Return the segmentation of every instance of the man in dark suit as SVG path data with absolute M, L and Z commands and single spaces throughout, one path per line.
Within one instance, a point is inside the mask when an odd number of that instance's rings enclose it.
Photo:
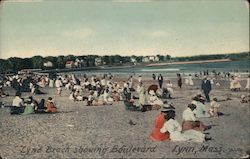
M 211 86 L 211 82 L 208 80 L 206 76 L 205 76 L 203 80 L 201 85 L 201 89 L 202 89 L 205 95 L 207 102 L 210 102 L 210 99 L 209 94 L 212 88 Z
M 160 74 L 159 73 L 158 80 L 159 86 L 162 90 L 163 79 L 163 76 Z

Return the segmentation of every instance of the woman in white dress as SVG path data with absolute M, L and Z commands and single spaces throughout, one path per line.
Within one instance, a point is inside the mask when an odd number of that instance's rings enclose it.
M 230 90 L 233 91 L 234 89 L 234 76 L 232 76 L 230 80 Z
M 142 81 L 141 83 L 140 81 L 139 86 L 137 91 L 139 95 L 139 104 L 140 106 L 145 105 L 145 97 L 146 99 L 145 95 L 145 91 Z
M 55 80 L 51 79 L 49 81 L 49 87 L 54 87 L 54 81 Z
M 205 103 L 206 99 L 200 95 L 198 95 L 194 97 L 192 102 L 191 103 L 195 105 L 196 105 L 196 109 L 194 111 L 196 117 L 199 118 L 205 118 L 210 117 L 210 114 L 209 114 L 207 109 L 206 108 Z
M 185 79 L 185 84 L 188 85 L 189 85 L 189 77 L 188 75 Z
M 241 87 L 239 76 L 236 76 L 235 79 L 235 83 L 234 88 L 235 86 L 236 91 L 240 91 Z
M 189 74 L 188 81 L 189 81 L 189 85 L 192 86 L 194 85 L 193 78 L 192 80 L 192 76 L 193 75 Z
M 158 98 L 153 90 L 150 90 L 149 93 L 149 98 L 148 102 L 149 104 L 154 106 L 155 105 L 163 106 L 163 104 L 164 104 L 162 100 Z
M 182 133 L 182 128 L 180 124 L 179 124 L 177 120 L 175 120 L 175 111 L 173 110 L 168 112 L 167 116 L 165 116 L 166 120 L 166 121 L 163 126 L 160 130 L 161 133 L 165 133 L 168 131 L 170 134 L 170 140 L 173 141 L 182 141 L 199 142 L 203 142 L 206 140 L 210 140 L 211 138 L 206 137 L 205 134 L 202 133 L 198 131 L 194 130 L 190 130 L 183 132 Z

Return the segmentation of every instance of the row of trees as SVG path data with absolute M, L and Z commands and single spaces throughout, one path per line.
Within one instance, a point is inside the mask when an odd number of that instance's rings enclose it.
M 230 59 L 234 61 L 241 60 L 250 60 L 250 52 L 244 52 L 242 53 L 225 54 L 203 55 L 194 56 L 184 57 L 178 57 L 172 58 L 172 61 L 193 61 L 204 60 L 208 60 L 225 59 Z
M 24 69 L 47 69 L 44 67 L 44 63 L 49 61 L 53 63 L 53 67 L 50 68 L 53 69 L 61 69 L 65 68 L 65 65 L 66 61 L 74 61 L 78 60 L 82 61 L 84 67 L 91 67 L 96 66 L 95 59 L 97 58 L 101 58 L 101 65 L 106 65 L 110 66 L 119 65 L 127 65 L 132 64 L 131 58 L 132 58 L 136 59 L 137 63 L 142 63 L 143 61 L 144 56 L 119 56 L 121 55 L 103 56 L 94 55 L 80 56 L 69 55 L 67 56 L 61 56 L 55 57 L 51 56 L 45 57 L 40 56 L 36 56 L 29 58 L 22 58 L 12 57 L 8 59 L 0 59 L 0 72 L 17 71 Z M 186 57 L 174 57 L 174 58 L 169 55 L 164 56 L 162 55 L 155 55 L 159 58 L 159 62 L 176 61 L 187 61 L 204 60 L 223 59 L 228 58 L 232 60 L 245 60 L 249 59 L 249 52 L 245 52 L 243 53 L 229 54 L 207 55 L 194 56 Z

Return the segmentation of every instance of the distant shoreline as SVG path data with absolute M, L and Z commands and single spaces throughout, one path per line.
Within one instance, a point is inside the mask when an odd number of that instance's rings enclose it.
M 195 64 L 204 63 L 219 62 L 228 62 L 233 60 L 230 59 L 220 59 L 216 60 L 206 60 L 192 61 L 177 62 L 158 63 L 154 63 L 145 65 L 146 66 L 159 66 L 171 64 Z

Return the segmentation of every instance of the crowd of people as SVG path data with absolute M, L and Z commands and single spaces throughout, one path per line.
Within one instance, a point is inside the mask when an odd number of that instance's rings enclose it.
M 50 96 L 45 103 L 45 99 L 41 99 L 39 102 L 31 96 L 30 96 L 26 99 L 21 97 L 21 93 L 20 92 L 16 92 L 15 97 L 12 102 L 12 105 L 5 105 L 4 107 L 10 108 L 10 114 L 23 115 L 33 114 L 36 113 L 40 114 L 41 113 L 55 113 L 57 112 L 57 108 L 52 98 Z
M 54 78 L 50 78 L 46 75 L 20 75 L 6 76 L 0 83 L 0 96 L 3 98 L 9 96 L 9 94 L 4 92 L 4 87 L 12 87 L 17 91 L 11 105 L 6 105 L 4 106 L 10 108 L 10 114 L 22 114 L 24 115 L 36 113 L 55 113 L 58 111 L 55 103 L 52 98 L 37 100 L 32 96 L 39 94 L 44 94 L 39 88 L 52 87 L 59 98 L 62 95 L 64 91 L 69 100 L 76 102 L 81 102 L 81 105 L 90 106 L 101 106 L 112 105 L 119 101 L 123 102 L 126 110 L 133 111 L 139 111 L 143 112 L 153 110 L 161 110 L 155 121 L 155 127 L 149 138 L 155 141 L 173 140 L 171 141 L 188 141 L 201 142 L 212 139 L 203 133 L 211 128 L 211 126 L 207 126 L 197 119 L 202 118 L 217 117 L 222 114 L 219 110 L 220 105 L 217 98 L 210 98 L 210 94 L 213 85 L 220 86 L 219 80 L 215 79 L 218 77 L 209 78 L 206 72 L 202 77 L 203 78 L 200 87 L 201 93 L 196 94 L 187 105 L 182 114 L 182 125 L 175 119 L 176 113 L 173 103 L 168 102 L 175 96 L 174 89 L 183 89 L 182 75 L 177 72 L 177 77 L 176 86 L 172 83 L 170 79 L 164 80 L 163 74 L 156 75 L 152 74 L 153 81 L 158 81 L 146 88 L 143 77 L 139 75 L 137 80 L 132 75 L 122 82 L 115 82 L 113 74 L 105 74 L 102 76 L 98 76 L 94 75 L 90 76 L 84 75 L 80 77 L 74 75 L 60 74 Z M 238 92 L 241 90 L 240 75 L 231 75 L 230 90 Z M 190 74 L 185 77 L 185 85 L 189 87 L 197 84 L 193 79 L 198 77 Z M 245 103 L 249 102 L 249 94 L 247 95 L 242 94 L 240 103 Z M 21 97 L 22 92 L 30 92 L 30 96 L 25 99 Z M 245 89 L 249 91 L 250 76 L 248 76 Z M 208 110 L 206 107 L 206 102 L 210 105 Z

